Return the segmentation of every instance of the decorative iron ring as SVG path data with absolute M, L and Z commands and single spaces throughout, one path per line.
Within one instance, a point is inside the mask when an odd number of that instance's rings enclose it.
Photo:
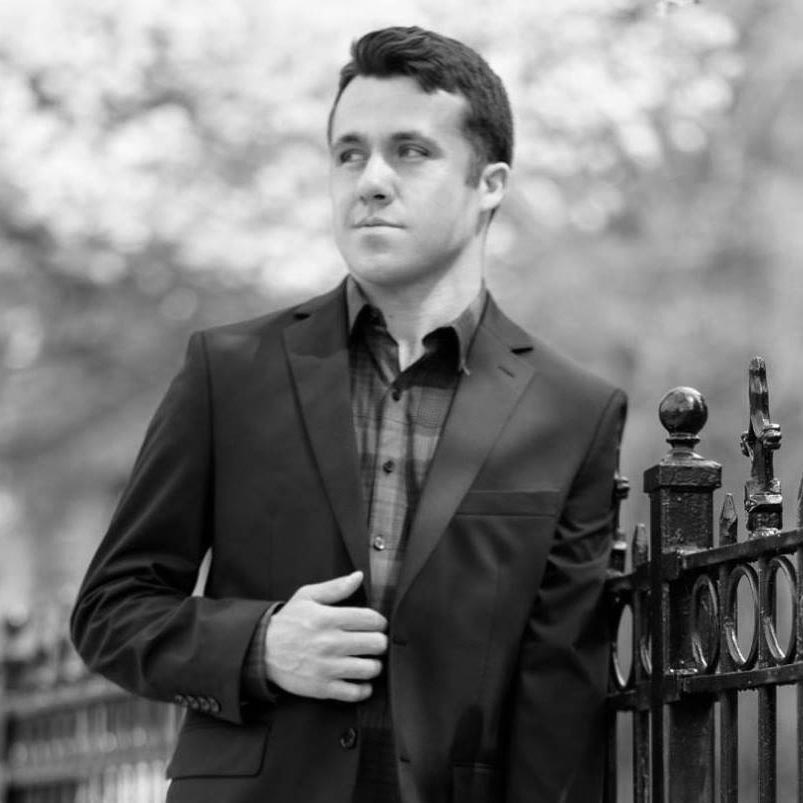
M 797 581 L 795 568 L 787 556 L 775 556 L 767 562 L 767 574 L 763 589 L 763 595 L 761 607 L 763 614 L 763 632 L 770 655 L 776 664 L 789 663 L 795 656 L 796 639 L 797 611 Z M 774 594 L 777 575 L 780 570 L 786 576 L 791 597 L 791 604 L 792 618 L 789 637 L 785 650 L 780 645 L 773 620 L 774 600 Z
M 719 653 L 719 638 L 713 640 L 711 655 L 706 656 L 706 649 L 700 634 L 700 619 L 699 615 L 701 595 L 706 592 L 711 605 L 710 619 L 713 633 L 720 633 L 720 618 L 717 592 L 715 584 L 707 574 L 702 574 L 697 577 L 692 589 L 691 600 L 691 640 L 693 656 L 698 668 L 701 672 L 710 672 L 716 667 Z
M 629 609 L 631 613 L 631 618 L 634 622 L 634 614 L 631 602 L 618 598 L 613 614 L 613 622 L 614 626 L 611 631 L 613 635 L 611 642 L 611 651 L 610 653 L 613 683 L 617 691 L 624 691 L 631 685 L 633 677 L 635 658 L 635 655 L 631 661 L 631 665 L 626 677 L 622 671 L 619 661 L 618 636 L 620 627 L 625 610 Z
M 757 574 L 754 568 L 747 564 L 739 564 L 732 569 L 728 576 L 726 584 L 726 605 L 723 626 L 726 644 L 730 657 L 738 669 L 751 669 L 757 659 L 759 634 L 761 628 Z M 747 657 L 744 655 L 738 642 L 736 631 L 736 621 L 737 591 L 739 583 L 742 577 L 746 578 L 753 600 L 754 625 L 752 641 Z

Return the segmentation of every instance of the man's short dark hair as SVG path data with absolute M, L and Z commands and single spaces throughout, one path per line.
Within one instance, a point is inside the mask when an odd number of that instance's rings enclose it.
M 503 84 L 487 63 L 477 52 L 457 40 L 414 26 L 410 27 L 391 27 L 370 32 L 352 43 L 349 62 L 341 69 L 338 90 L 329 116 L 327 132 L 330 141 L 334 114 L 343 91 L 356 76 L 384 77 L 405 76 L 412 78 L 426 92 L 431 93 L 439 89 L 466 97 L 469 107 L 463 123 L 463 130 L 475 153 L 470 170 L 469 182 L 476 185 L 484 165 L 495 162 L 513 163 L 513 125 L 510 104 Z

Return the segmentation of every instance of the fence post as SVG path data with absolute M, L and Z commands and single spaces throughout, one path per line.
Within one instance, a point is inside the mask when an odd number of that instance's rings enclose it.
M 678 580 L 672 573 L 672 557 L 679 552 L 711 547 L 713 543 L 713 491 L 721 485 L 721 466 L 694 453 L 699 433 L 707 419 L 707 407 L 701 394 L 693 388 L 679 387 L 666 394 L 659 407 L 660 420 L 669 434 L 670 451 L 660 462 L 644 472 L 644 489 L 650 498 L 650 608 L 652 673 L 651 677 L 652 803 L 683 801 L 714 803 L 714 698 L 703 695 L 674 698 L 672 692 L 673 681 L 679 675 L 696 670 L 690 630 L 694 603 L 693 580 Z M 670 699 L 668 745 L 664 745 L 664 702 Z
M 782 513 L 783 501 L 780 482 L 774 475 L 773 454 L 781 445 L 781 427 L 770 419 L 766 365 L 763 358 L 756 357 L 751 360 L 749 368 L 749 427 L 741 436 L 742 451 L 751 461 L 751 475 L 745 486 L 745 508 L 747 512 L 747 527 L 750 538 L 760 538 L 776 534 L 782 527 Z M 777 687 L 768 683 L 758 688 L 759 764 L 759 803 L 770 803 L 776 800 L 777 788 Z M 765 634 L 768 622 L 771 628 L 776 619 L 775 587 L 776 579 L 772 566 L 784 565 L 762 554 L 758 561 L 760 619 L 764 624 Z M 770 668 L 777 664 L 771 653 L 769 638 L 765 637 L 758 641 L 758 667 Z

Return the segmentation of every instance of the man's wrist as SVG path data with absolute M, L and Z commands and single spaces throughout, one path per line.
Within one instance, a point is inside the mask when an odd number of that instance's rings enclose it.
M 267 609 L 260 619 L 250 641 L 243 666 L 241 680 L 242 696 L 247 699 L 268 702 L 275 702 L 282 690 L 267 678 L 267 655 L 266 634 L 273 615 L 280 610 L 285 602 L 275 602 Z

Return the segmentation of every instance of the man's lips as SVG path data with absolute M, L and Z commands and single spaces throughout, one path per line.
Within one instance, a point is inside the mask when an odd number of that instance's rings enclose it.
M 358 221 L 357 223 L 353 224 L 353 228 L 377 228 L 381 227 L 396 228 L 403 228 L 400 224 L 380 218 L 374 217 L 369 217 Z

